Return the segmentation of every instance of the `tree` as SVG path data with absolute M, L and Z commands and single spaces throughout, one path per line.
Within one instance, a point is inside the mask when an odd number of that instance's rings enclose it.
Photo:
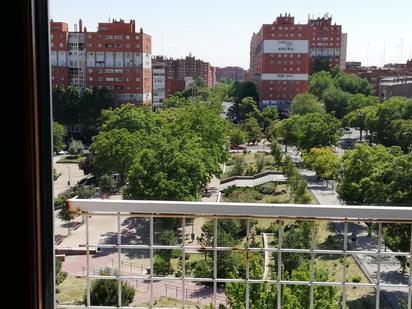
M 317 56 L 314 60 L 314 72 L 320 72 L 330 71 L 331 67 L 331 61 L 329 57 L 321 56 Z
M 259 114 L 259 112 L 256 101 L 251 97 L 246 97 L 241 100 L 233 105 L 233 112 L 236 122 L 243 122 L 249 118 L 257 118 Z
M 367 80 L 360 77 L 354 74 L 347 74 L 342 72 L 340 73 L 334 77 L 334 85 L 343 91 L 353 94 L 361 94 L 368 95 L 372 94 L 373 89 L 372 87 Z
M 281 147 L 277 141 L 275 139 L 271 144 L 271 152 L 270 152 L 273 157 L 274 160 L 276 165 L 278 166 L 282 163 L 283 155 Z
M 310 169 L 315 171 L 318 178 L 327 180 L 331 180 L 335 179 L 339 166 L 339 159 L 337 155 L 333 151 L 332 147 L 323 147 L 321 148 L 313 148 L 307 153 L 303 155 L 303 161 L 305 166 Z
M 309 83 L 309 93 L 314 95 L 320 99 L 323 95 L 324 91 L 331 87 L 333 84 L 333 80 L 329 72 L 324 71 L 320 71 L 315 73 L 310 76 Z
M 366 121 L 368 128 L 374 135 L 374 140 L 376 143 L 380 143 L 386 146 L 390 146 L 394 145 L 394 133 L 392 130 L 392 122 L 399 119 L 406 119 L 404 120 L 412 119 L 412 99 L 407 99 L 399 97 L 392 97 L 392 98 L 380 104 L 371 107 L 367 115 Z
M 350 94 L 338 88 L 334 87 L 331 87 L 324 91 L 322 98 L 325 104 L 325 108 L 327 112 L 333 114 L 339 119 L 343 118 L 347 112 L 347 107 L 350 96 Z
M 272 123 L 277 121 L 279 117 L 277 108 L 271 107 L 266 107 L 259 115 L 261 127 L 263 132 L 266 132 Z
M 100 192 L 104 195 L 113 193 L 116 187 L 116 183 L 114 178 L 110 175 L 106 174 L 100 178 L 99 184 Z
M 347 112 L 351 112 L 360 109 L 367 107 L 372 106 L 379 104 L 379 98 L 375 96 L 367 96 L 363 94 L 357 93 L 359 94 L 354 94 L 349 97 L 347 105 Z
M 248 136 L 246 132 L 242 129 L 238 127 L 234 127 L 230 132 L 230 138 L 229 136 L 230 144 L 233 145 L 239 145 L 244 144 L 247 140 Z
M 95 192 L 95 191 L 92 187 L 88 187 L 83 185 L 79 185 L 77 189 L 77 198 L 82 199 L 88 199 L 92 198 Z
M 391 131 L 393 135 L 394 139 L 394 144 L 400 146 L 404 152 L 408 151 L 412 144 L 412 119 L 407 120 L 403 119 L 399 119 L 391 122 Z
M 253 82 L 247 81 L 245 82 L 239 82 L 235 84 L 235 88 L 234 93 L 235 102 L 237 103 L 241 102 L 244 98 L 250 97 L 251 98 L 255 101 L 257 102 L 259 99 L 257 91 L 256 86 Z
M 412 202 L 412 175 L 410 172 L 412 169 L 412 153 L 403 154 L 399 147 L 386 147 L 379 145 L 375 147 L 371 147 L 366 145 L 356 145 L 355 149 L 345 153 L 342 159 L 341 167 L 339 170 L 339 181 L 337 191 L 339 198 L 348 204 L 361 205 L 410 205 Z
M 325 113 L 310 113 L 302 116 L 296 115 L 281 121 L 281 134 L 283 135 L 284 143 L 297 146 L 302 149 L 309 150 L 314 147 L 318 147 L 335 145 L 339 138 L 341 132 L 340 123 L 336 118 L 329 114 Z
M 55 261 L 55 283 L 56 285 L 57 286 L 63 282 L 67 277 L 67 272 L 61 271 L 62 265 L 62 261 L 60 258 L 56 258 Z M 59 293 L 59 289 L 56 287 L 56 293 Z
M 91 148 L 93 155 L 93 166 L 92 170 L 97 170 L 104 174 L 111 174 L 118 173 L 120 178 L 118 183 L 121 185 L 125 184 L 127 180 L 127 176 L 136 154 L 139 148 L 139 146 L 143 144 L 141 135 L 138 133 L 130 133 L 126 128 L 117 128 L 107 131 L 101 131 L 94 139 Z
M 315 95 L 309 94 L 305 93 L 307 94 L 297 94 L 293 100 L 291 109 L 292 113 L 292 114 L 296 114 L 303 115 L 309 113 L 316 113 L 314 112 L 320 113 L 325 111 L 325 110 L 322 104 Z
M 166 138 L 163 136 L 153 136 L 151 140 L 150 147 L 146 147 L 140 150 L 136 155 L 128 176 L 129 181 L 124 192 L 124 197 L 128 199 L 178 200 L 197 200 L 199 188 L 207 184 L 211 178 L 207 168 L 207 153 L 201 146 L 198 139 L 188 136 L 182 139 L 170 136 Z
M 54 167 L 53 169 L 53 181 L 56 181 L 61 175 L 61 173 L 57 173 L 56 169 Z
M 65 202 L 63 206 L 60 210 L 58 214 L 58 217 L 61 221 L 66 222 L 68 229 L 68 235 L 70 235 L 70 227 L 69 222 L 73 220 L 74 218 L 74 217 L 69 211 L 67 202 L 66 204 Z
M 92 306 L 118 306 L 118 281 L 115 279 L 98 279 L 92 281 L 90 289 L 90 302 Z M 127 306 L 133 301 L 135 293 L 135 289 L 125 282 L 121 280 L 121 306 Z M 101 270 L 99 276 L 113 276 L 117 273 L 108 268 Z M 85 292 L 84 299 L 85 304 L 87 299 L 87 295 Z
M 243 156 L 235 156 L 233 159 L 233 165 L 230 173 L 234 176 L 240 176 L 244 174 L 246 167 L 245 161 Z
M 368 114 L 372 111 L 371 107 L 363 107 L 365 108 L 357 109 L 349 113 L 343 118 L 342 123 L 346 126 L 359 128 L 360 132 L 360 139 L 361 141 L 363 137 L 362 133 L 367 127 L 367 120 Z
M 248 142 L 251 143 L 255 144 L 255 143 L 260 141 L 262 136 L 261 129 L 256 119 L 251 117 L 252 118 L 248 118 L 243 124 L 242 127 L 244 131 L 248 134 Z
M 256 172 L 259 173 L 264 169 L 266 163 L 265 154 L 256 154 Z
M 71 85 L 66 87 L 58 87 L 53 90 L 53 119 L 58 122 L 69 127 L 76 124 L 80 125 L 81 131 L 80 138 L 89 142 L 91 136 L 96 135 L 97 121 L 102 110 L 115 107 L 116 102 L 110 91 L 105 88 L 86 88 L 81 93 L 77 87 Z
M 65 145 L 63 141 L 64 135 L 64 126 L 56 122 L 53 122 L 53 148 L 54 152 L 58 152 L 64 149 Z
M 69 146 L 69 147 L 68 151 L 70 155 L 75 156 L 77 157 L 83 153 L 84 149 L 83 143 L 79 140 L 72 140 Z

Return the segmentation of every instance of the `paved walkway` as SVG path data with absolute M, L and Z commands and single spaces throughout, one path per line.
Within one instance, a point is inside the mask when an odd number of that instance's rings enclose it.
M 264 272 L 262 278 L 264 280 L 268 279 L 268 277 L 270 270 L 270 253 L 269 251 L 265 251 L 264 254 Z M 264 248 L 265 249 L 269 248 L 268 243 L 268 236 L 273 236 L 273 234 L 271 233 L 262 233 L 263 242 Z
M 307 179 L 308 183 L 308 187 L 320 205 L 341 205 L 336 192 L 333 187 L 327 187 L 326 183 L 317 181 L 314 172 L 304 169 L 298 169 L 299 173 Z M 402 267 L 400 262 L 396 257 L 381 257 L 381 284 L 408 284 L 409 278 L 409 274 L 401 274 Z M 358 224 L 350 223 L 348 227 L 349 239 L 352 232 L 356 231 L 358 236 L 357 239 L 357 246 L 355 250 L 362 251 L 375 251 L 378 247 L 377 236 L 368 236 L 367 226 L 363 221 Z M 376 283 L 377 277 L 377 257 L 365 254 L 353 254 L 354 258 L 372 283 Z M 395 288 L 386 288 L 381 288 L 382 296 L 389 307 L 393 309 L 401 309 L 400 302 L 407 300 L 407 291 L 401 291 Z M 289 146 L 288 153 L 295 163 L 300 163 L 301 159 L 298 152 Z M 334 222 L 337 233 L 344 235 L 344 225 L 339 222 Z M 381 244 L 381 250 L 390 252 L 392 251 L 383 244 Z

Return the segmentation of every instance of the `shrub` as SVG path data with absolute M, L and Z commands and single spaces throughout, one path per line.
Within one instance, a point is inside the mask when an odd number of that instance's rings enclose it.
M 353 283 L 359 283 L 362 279 L 363 278 L 359 275 L 356 275 L 352 277 L 351 280 Z
M 114 279 L 96 279 L 98 280 L 93 280 L 90 289 L 90 297 L 91 305 L 96 306 L 118 306 L 118 281 Z M 135 289 L 126 283 L 122 281 L 121 284 L 121 296 L 122 294 L 121 305 L 124 306 L 128 306 L 133 300 L 135 293 Z M 104 276 L 109 275 L 116 275 L 116 272 L 114 272 L 108 268 L 104 269 L 105 270 L 100 271 L 100 275 Z M 86 301 L 87 295 L 85 293 L 84 298 L 84 304 Z

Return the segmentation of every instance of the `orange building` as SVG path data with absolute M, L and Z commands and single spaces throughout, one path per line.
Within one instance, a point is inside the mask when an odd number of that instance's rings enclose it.
M 98 24 L 97 32 L 89 32 L 81 25 L 83 21 L 79 20 L 79 29 L 75 28 L 73 32 L 69 31 L 67 23 L 61 22 L 50 22 L 51 40 L 51 50 L 52 82 L 53 86 L 67 85 L 71 84 L 83 89 L 87 87 L 105 87 L 111 91 L 120 103 L 125 102 L 131 102 L 139 105 L 152 103 L 152 77 L 151 54 L 151 36 L 144 33 L 142 27 L 138 33 L 135 28 L 135 19 L 128 23 L 121 20 Z

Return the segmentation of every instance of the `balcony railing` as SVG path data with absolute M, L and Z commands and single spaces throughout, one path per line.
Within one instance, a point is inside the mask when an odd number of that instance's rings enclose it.
M 332 286 L 340 288 L 342 308 L 347 308 L 347 290 L 352 287 L 375 289 L 375 302 L 373 307 L 378 308 L 385 302 L 387 307 L 391 308 L 382 295 L 394 291 L 402 292 L 408 309 L 412 306 L 412 241 L 408 252 L 394 252 L 387 250 L 383 243 L 383 227 L 387 224 L 410 224 L 412 230 L 412 207 L 337 206 L 269 204 L 188 202 L 164 201 L 106 200 L 93 200 L 71 199 L 68 203 L 71 212 L 84 216 L 85 226 L 85 245 L 86 263 L 84 271 L 87 282 L 85 305 L 58 305 L 58 308 L 121 308 L 121 282 L 143 281 L 147 285 L 148 295 L 147 306 L 133 307 L 126 308 L 156 308 L 154 289 L 154 283 L 166 281 L 166 294 L 168 283 L 173 282 L 179 285 L 172 288 L 174 296 L 181 302 L 180 308 L 185 308 L 188 301 L 187 288 L 189 282 L 208 283 L 211 287 L 210 303 L 217 309 L 222 300 L 222 295 L 217 293 L 222 283 L 240 283 L 245 285 L 245 308 L 250 308 L 250 285 L 255 284 L 271 284 L 277 286 L 277 308 L 282 308 L 282 287 L 288 285 L 300 285 L 308 287 L 310 303 L 310 308 L 314 308 L 314 295 L 315 287 L 324 286 Z M 288 248 L 283 246 L 284 224 L 293 220 L 312 221 L 329 221 L 342 227 L 342 246 L 338 249 L 318 248 L 313 240 L 309 248 Z M 332 255 L 342 257 L 345 265 L 349 256 L 372 256 L 376 261 L 377 267 L 376 274 L 368 283 L 350 282 L 344 266 L 342 280 L 320 282 L 315 280 L 315 257 L 321 255 Z M 97 279 L 115 279 L 118 283 L 118 307 L 91 305 L 90 292 L 91 282 Z M 234 219 L 244 220 L 246 227 L 246 239 L 242 246 L 232 247 L 218 246 L 218 220 L 232 220 Z M 246 255 L 245 278 L 221 278 L 217 272 L 218 255 L 219 251 L 236 251 Z M 310 281 L 293 281 L 284 279 L 281 260 L 284 254 L 307 254 L 310 258 Z M 153 269 L 155 250 L 179 250 L 181 254 L 181 273 L 180 277 L 156 276 Z M 90 216 L 106 216 L 115 217 L 117 222 L 117 231 L 113 243 L 90 243 Z M 349 225 L 361 222 L 376 223 L 376 247 L 365 250 L 352 247 L 349 241 Z M 181 223 L 181 239 L 179 245 L 158 245 L 155 240 L 155 220 L 159 218 L 172 218 L 179 219 Z M 266 246 L 267 238 L 262 247 L 251 246 L 251 221 L 261 219 L 269 219 L 277 225 L 277 244 L 272 247 Z M 148 244 L 136 244 L 122 243 L 122 218 L 145 218 L 148 225 Z M 199 278 L 186 275 L 186 256 L 194 252 L 210 252 L 213 259 L 213 275 L 209 278 Z M 381 280 L 382 260 L 389 257 L 405 257 L 409 265 L 409 272 L 405 276 L 407 281 L 402 283 L 386 283 Z M 270 254 L 277 258 L 276 274 L 269 279 L 266 275 L 260 279 L 250 277 L 248 253 L 259 252 L 265 256 Z M 122 250 L 133 250 L 146 250 L 149 254 L 149 266 L 146 274 L 138 275 L 131 275 L 122 271 Z M 208 245 L 198 245 L 184 239 L 190 227 L 186 222 L 205 217 L 213 222 L 214 230 L 212 240 Z M 110 249 L 117 253 L 117 260 L 111 264 L 117 271 L 115 275 L 99 275 L 91 265 L 91 251 L 97 248 Z M 312 225 L 311 238 L 315 239 L 315 225 Z M 265 275 L 267 271 L 265 263 Z

